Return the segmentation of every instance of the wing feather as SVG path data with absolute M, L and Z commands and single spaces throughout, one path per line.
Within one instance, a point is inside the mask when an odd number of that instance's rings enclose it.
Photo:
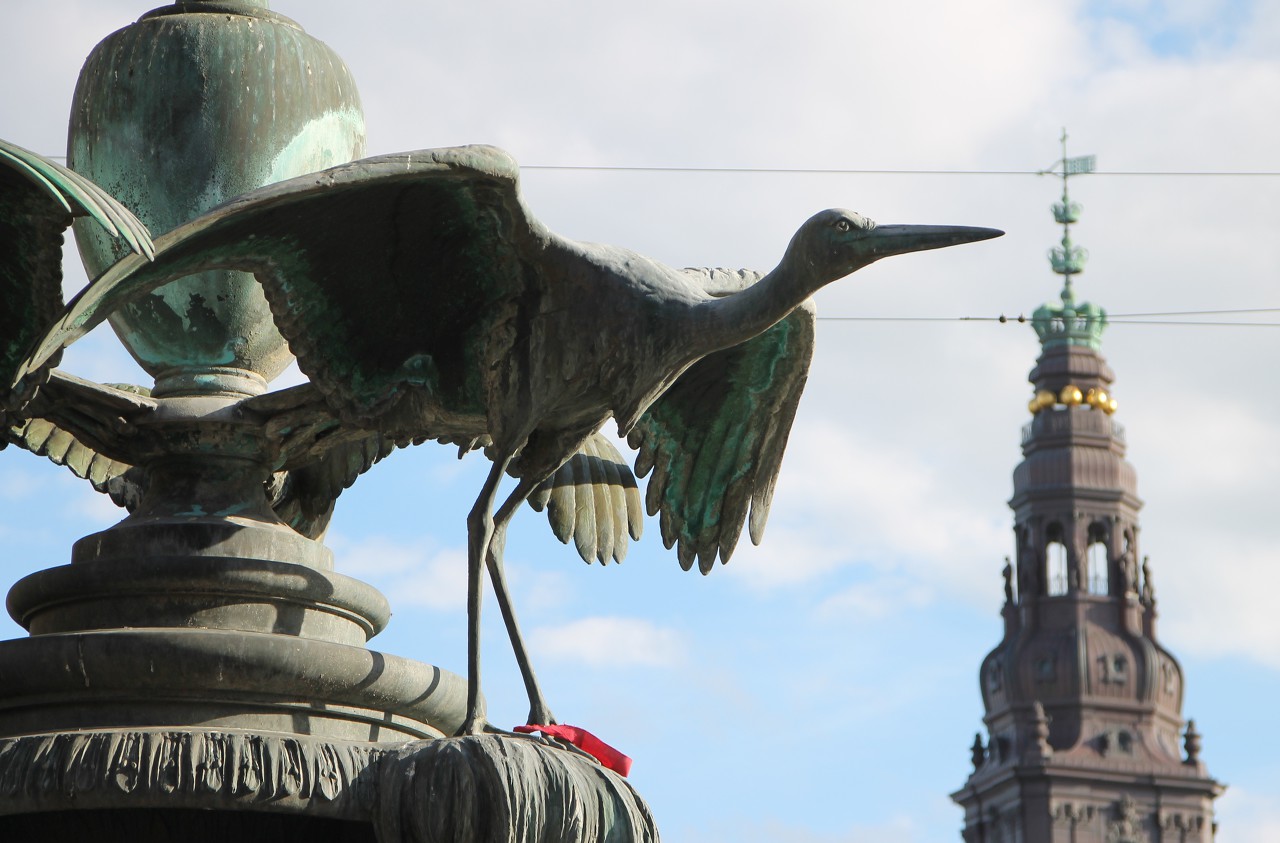
M 576 520 L 576 506 L 574 501 L 576 490 L 573 473 L 573 467 L 567 465 L 560 468 L 552 479 L 542 485 L 548 486 L 549 502 L 547 506 L 548 517 L 554 536 L 566 545 L 574 536 Z
M 110 481 L 125 474 L 132 466 L 105 457 L 53 422 L 40 418 L 31 418 L 12 424 L 5 430 L 5 436 L 9 441 L 37 455 L 46 457 L 53 463 L 67 467 L 79 478 L 88 480 L 96 491 L 106 493 Z
M 591 437 L 584 445 L 583 450 L 596 461 L 602 472 L 601 482 L 606 493 L 600 497 L 606 500 L 606 516 L 611 519 L 612 544 L 609 555 L 620 563 L 626 556 L 628 549 L 628 519 L 626 487 L 620 469 L 626 469 L 619 453 L 615 462 L 597 443 L 597 437 Z
M 615 554 L 614 544 L 615 538 L 612 488 L 608 480 L 603 461 L 593 453 L 584 450 L 585 461 L 590 473 L 589 480 L 594 508 L 594 517 L 596 529 L 596 559 L 605 565 Z
M 17 426 L 13 431 L 19 442 L 26 449 L 43 457 L 45 444 L 56 431 L 57 427 L 53 424 L 43 419 L 32 419 Z
M 271 504 L 278 517 L 295 530 L 308 538 L 319 539 L 324 535 L 338 497 L 375 464 L 397 449 L 397 443 L 380 433 L 367 432 L 361 436 L 328 448 L 318 456 L 291 469 L 282 475 Z
M 55 428 L 44 442 L 42 448 L 44 455 L 56 464 L 67 465 L 67 454 L 77 442 L 75 438 L 70 432 Z
M 708 356 L 694 364 L 652 405 L 629 434 L 629 443 L 637 450 L 636 473 L 643 476 L 651 470 L 646 498 L 648 512 L 659 515 L 664 544 L 676 546 L 681 566 L 689 570 L 696 558 L 701 573 L 708 573 L 717 557 L 727 563 L 746 523 L 754 543 L 761 538 L 783 454 L 806 378 L 813 347 L 815 314 L 811 301 L 753 340 Z M 717 270 L 685 270 L 714 295 L 729 295 L 760 279 L 758 273 Z
M 574 537 L 576 548 L 584 561 L 590 563 L 597 554 L 596 511 L 588 458 L 576 458 L 582 455 L 576 454 L 569 462 L 575 488 L 574 509 L 575 528 Z
M 544 500 L 551 530 L 563 544 L 573 540 L 585 562 L 599 561 L 604 565 L 610 558 L 621 563 L 628 551 L 628 536 L 636 540 L 641 536 L 643 512 L 636 480 L 629 466 L 609 438 L 598 432 L 589 437 L 574 455 L 535 490 L 529 501 L 536 510 L 535 500 Z
M 91 459 L 85 468 L 84 478 L 90 482 L 94 488 L 100 490 L 107 489 L 108 482 L 113 478 L 122 474 L 121 469 L 128 470 L 123 465 L 98 452 L 94 451 Z
M 16 389 L 20 365 L 35 341 L 57 318 L 62 308 L 62 234 L 76 216 L 87 216 L 113 236 L 121 237 L 134 251 L 146 256 L 152 255 L 152 242 L 146 228 L 129 210 L 88 179 L 59 164 L 0 139 L 0 302 L 0 387 L 0 404 L 16 407 L 27 401 L 57 363 L 56 352 L 26 372 L 22 389 Z M 0 427 L 7 425 L 0 415 Z
M 542 512 L 548 506 L 552 491 L 552 486 L 548 483 L 544 483 L 530 495 L 528 502 L 531 508 L 538 512 Z

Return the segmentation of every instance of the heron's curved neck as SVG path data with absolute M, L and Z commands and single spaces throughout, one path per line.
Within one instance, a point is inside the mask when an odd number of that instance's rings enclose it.
M 784 318 L 825 284 L 807 264 L 789 253 L 778 267 L 744 290 L 703 304 L 704 313 L 694 343 L 711 346 L 707 353 L 744 342 L 757 336 Z

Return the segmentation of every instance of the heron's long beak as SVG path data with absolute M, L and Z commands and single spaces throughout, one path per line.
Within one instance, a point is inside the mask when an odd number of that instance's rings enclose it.
M 1005 234 L 1001 230 L 989 228 L 961 226 L 907 225 L 880 225 L 867 232 L 861 244 L 861 250 L 872 261 L 889 256 L 911 252 L 935 249 L 994 238 Z

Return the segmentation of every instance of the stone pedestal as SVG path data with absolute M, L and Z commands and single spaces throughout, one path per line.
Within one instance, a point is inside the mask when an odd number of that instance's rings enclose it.
M 241 518 L 135 518 L 76 543 L 72 564 L 38 572 L 18 582 L 9 594 L 9 612 L 33 634 L 0 646 L 0 839 L 75 840 L 75 830 L 104 810 L 124 840 L 189 839 L 215 828 L 235 840 L 293 839 L 293 828 L 326 840 L 370 840 L 378 758 L 409 741 L 441 738 L 454 732 L 462 720 L 467 688 L 461 677 L 426 664 L 368 650 L 364 643 L 385 626 L 390 610 L 377 589 L 333 571 L 330 551 L 282 526 Z M 195 809 L 251 815 L 212 821 Z
M 148 395 L 89 414 L 89 403 L 113 391 L 79 381 L 47 408 L 79 434 L 81 450 L 120 466 L 136 507 L 122 523 L 76 542 L 69 564 L 33 573 L 12 587 L 7 609 L 31 637 L 0 643 L 0 840 L 33 843 L 86 839 L 101 841 L 424 843 L 431 841 L 656 841 L 649 811 L 623 779 L 569 747 L 533 738 L 494 734 L 453 739 L 464 719 L 468 687 L 461 677 L 431 665 L 367 649 L 390 616 L 388 603 L 378 590 L 334 571 L 332 553 L 319 542 L 327 505 L 380 455 L 357 454 L 358 471 L 321 482 L 321 517 L 296 531 L 282 521 L 265 491 L 273 479 L 326 469 L 335 444 L 320 441 L 338 423 L 321 401 L 308 421 L 311 439 L 285 423 L 271 429 L 250 403 L 292 359 L 257 283 L 248 273 L 213 271 L 176 279 L 145 297 L 116 304 L 110 319 L 124 345 L 156 382 Z M 363 115 L 350 73 L 335 53 L 259 0 L 184 0 L 151 12 L 103 41 L 84 64 L 73 105 L 67 160 L 162 234 L 244 191 L 351 160 L 363 149 Z M 111 237 L 78 226 L 79 247 L 92 278 L 120 257 Z
M 465 718 L 466 682 L 459 676 L 430 665 L 369 650 L 365 645 L 389 620 L 388 602 L 376 589 L 333 571 L 330 550 L 247 506 L 245 516 L 175 515 L 173 506 L 156 499 L 126 521 L 75 543 L 71 564 L 41 571 L 18 581 L 8 596 L 9 611 L 32 635 L 0 645 L 0 839 L 30 841 L 259 841 L 426 843 L 430 841 L 645 841 L 658 839 L 649 810 L 624 780 L 568 746 L 522 736 L 451 737 Z

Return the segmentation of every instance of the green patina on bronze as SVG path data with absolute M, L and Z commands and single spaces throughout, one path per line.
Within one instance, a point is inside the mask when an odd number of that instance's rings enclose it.
M 188 3 L 160 9 L 106 38 L 87 60 L 76 91 L 69 134 L 68 162 L 136 211 L 154 231 L 168 231 L 232 197 L 259 186 L 355 159 L 363 149 L 364 124 L 358 94 L 346 66 L 331 50 L 288 19 L 251 3 L 214 4 Z M 113 314 L 112 323 L 135 358 L 153 376 L 218 367 L 241 367 L 269 380 L 289 363 L 290 356 L 274 327 L 260 288 L 246 272 L 214 271 L 195 274 Z M 77 225 L 77 238 L 90 275 L 95 277 L 124 254 L 118 246 L 95 228 Z
M 671 408 L 681 406 L 660 403 L 650 410 L 668 432 L 661 446 L 668 459 L 690 462 L 689 471 L 675 474 L 675 480 L 663 492 L 664 506 L 682 512 L 684 525 L 680 538 L 690 541 L 717 527 L 723 515 L 722 503 L 732 483 L 756 469 L 751 459 L 763 427 L 769 422 L 760 416 L 774 408 L 758 399 L 773 389 L 777 367 L 788 351 L 788 343 L 793 327 L 787 318 L 759 336 L 743 359 L 730 366 L 732 382 L 722 381 L 703 384 L 706 409 L 714 408 L 714 415 L 708 417 L 701 406 L 685 407 L 683 413 Z M 679 444 L 695 431 L 694 436 L 702 438 L 702 446 L 692 453 L 683 452 Z
M 1065 130 L 1061 139 L 1063 154 L 1061 161 L 1062 200 L 1052 206 L 1055 221 L 1064 227 L 1060 245 L 1049 250 L 1051 269 L 1065 280 L 1059 302 L 1046 303 L 1034 311 L 1031 322 L 1044 348 L 1066 345 L 1074 345 L 1099 350 L 1102 334 L 1108 324 L 1105 310 L 1096 304 L 1085 302 L 1077 304 L 1071 278 L 1082 273 L 1089 257 L 1087 251 L 1072 242 L 1070 226 L 1080 220 L 1082 206 L 1070 198 L 1068 185 L 1070 177 L 1093 172 L 1096 161 L 1095 156 L 1067 157 Z
M 6 141 L 0 140 L 0 255 L 0 288 L 3 292 L 3 305 L 0 309 L 0 377 L 8 384 L 38 337 L 57 316 L 62 307 L 62 277 L 61 266 L 63 233 L 77 215 L 102 231 L 104 237 L 121 241 L 124 250 L 152 255 L 151 237 L 145 226 L 124 207 L 91 182 L 63 166 Z
M 1078 345 L 1096 350 L 1100 348 L 1102 334 L 1108 324 L 1106 311 L 1098 305 L 1088 302 L 1076 303 L 1070 279 L 1065 282 L 1060 302 L 1041 305 L 1033 312 L 1031 323 L 1045 348 L 1061 345 Z

